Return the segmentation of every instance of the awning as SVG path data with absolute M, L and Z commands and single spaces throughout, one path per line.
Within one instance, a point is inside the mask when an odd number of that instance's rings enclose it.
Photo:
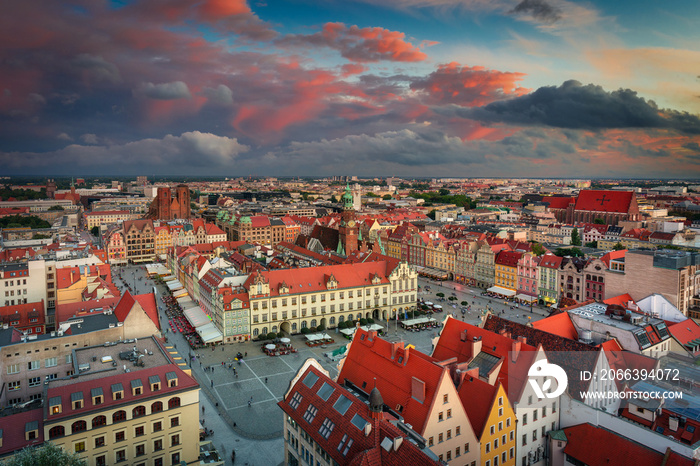
M 188 292 L 184 288 L 172 292 L 172 296 L 177 299 L 177 298 L 181 298 L 187 296 L 188 296 Z
M 172 280 L 174 281 L 167 282 L 166 284 L 169 290 L 173 292 L 181 289 L 185 287 L 177 280 Z
M 197 329 L 201 327 L 211 323 L 211 321 L 205 312 L 201 308 L 197 307 L 194 307 L 189 309 L 184 310 L 183 313 L 190 324 Z
M 491 286 L 487 291 L 492 293 L 510 297 L 514 296 L 516 293 L 515 291 L 497 286 Z
M 530 303 L 532 302 L 536 302 L 537 301 L 537 297 L 523 294 L 517 294 L 515 297 L 516 299 Z
M 182 309 L 185 309 L 197 306 L 195 302 L 188 296 L 184 297 L 178 298 L 176 300 Z
M 411 326 L 436 322 L 436 319 L 427 317 L 417 317 L 419 318 L 415 318 L 402 321 L 402 325 L 407 326 Z
M 211 343 L 221 341 L 223 340 L 223 334 L 218 330 L 214 324 L 210 322 L 211 323 L 206 324 L 195 329 L 199 335 L 204 343 Z
M 329 334 L 323 333 L 321 334 L 307 334 L 306 337 L 308 341 L 315 341 L 330 340 L 332 339 Z

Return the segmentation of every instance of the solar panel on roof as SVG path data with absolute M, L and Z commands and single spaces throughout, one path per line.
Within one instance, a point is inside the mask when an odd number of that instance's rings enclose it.
M 662 323 L 655 324 L 654 326 L 658 332 L 659 335 L 662 339 L 666 339 L 669 335 L 669 333 L 665 323 L 661 322 Z
M 640 332 L 642 333 L 636 333 L 634 334 L 639 343 L 642 348 L 645 348 L 651 345 L 651 344 L 646 333 L 644 332 Z

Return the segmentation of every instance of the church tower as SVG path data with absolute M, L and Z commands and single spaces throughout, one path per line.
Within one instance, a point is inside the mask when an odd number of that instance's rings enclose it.
M 343 210 L 341 216 L 341 221 L 339 229 L 339 240 L 343 246 L 345 254 L 348 255 L 358 249 L 358 234 L 359 228 L 356 221 L 356 216 L 353 204 L 353 197 L 349 185 L 347 185 L 346 190 L 341 199 Z

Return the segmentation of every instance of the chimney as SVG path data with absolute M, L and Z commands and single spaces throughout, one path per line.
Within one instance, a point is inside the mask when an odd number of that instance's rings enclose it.
M 679 422 L 678 418 L 674 417 L 669 417 L 669 429 L 674 432 L 675 432 L 678 430 Z
M 460 334 L 460 341 L 464 341 L 463 342 L 467 341 L 467 330 L 463 330 Z
M 511 360 L 514 364 L 517 361 L 522 344 L 522 342 L 519 337 L 518 340 L 513 340 L 512 342 L 511 355 Z
M 401 342 L 392 342 L 391 345 L 391 360 L 395 360 L 397 356 L 397 352 L 400 348 L 402 350 L 404 349 L 404 345 L 403 341 L 399 341 Z
M 527 342 L 527 338 L 523 336 L 518 336 L 517 339 L 517 341 L 523 344 L 526 344 Z
M 393 447 L 394 451 L 398 450 L 398 449 L 401 445 L 403 441 L 403 437 L 401 436 L 397 437 L 393 440 Z
M 425 402 L 425 393 L 426 391 L 425 382 L 415 377 L 412 377 L 411 395 L 413 399 L 414 399 L 421 403 Z
M 473 336 L 469 342 L 471 349 L 471 357 L 474 357 L 481 352 L 482 346 L 482 340 L 481 336 Z

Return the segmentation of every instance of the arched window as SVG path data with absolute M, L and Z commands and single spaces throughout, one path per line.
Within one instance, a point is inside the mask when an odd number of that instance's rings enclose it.
M 268 332 L 268 331 L 267 327 L 263 327 L 262 330 L 262 332 L 265 336 Z
M 126 412 L 123 410 L 122 410 L 115 412 L 113 415 L 113 423 L 122 421 L 126 420 Z
M 258 336 L 259 332 L 257 328 L 256 327 L 253 331 L 253 336 L 256 337 Z
M 345 320 L 344 316 L 340 315 L 342 316 L 339 316 L 338 321 L 339 323 L 344 322 L 344 318 Z
M 307 328 L 307 323 L 306 321 L 302 321 L 301 324 L 301 328 L 304 329 L 302 328 Z
M 64 436 L 65 434 L 65 430 L 63 426 L 55 426 L 49 430 L 49 438 L 51 439 Z
M 292 327 L 291 325 L 292 331 L 297 331 L 297 325 L 296 323 L 292 323 Z
M 335 325 L 335 317 L 330 317 L 329 322 L 330 325 Z
M 311 322 L 311 327 L 315 327 L 317 326 L 317 322 L 316 319 L 312 319 Z
M 181 401 L 179 397 L 174 397 L 168 400 L 168 408 L 171 409 L 178 407 L 181 405 Z
M 353 319 L 353 314 L 349 314 L 347 319 L 348 321 L 352 321 Z
M 277 326 L 273 326 L 272 328 L 272 332 L 274 333 L 278 333 Z
M 135 407 L 132 412 L 132 417 L 135 418 L 140 417 L 146 415 L 146 409 L 144 406 L 140 405 L 136 407 Z
M 106 416 L 105 416 L 99 415 L 101 416 L 97 416 L 92 419 L 92 428 L 95 428 L 106 425 L 107 421 L 106 420 Z
M 74 422 L 71 427 L 71 433 L 73 434 L 87 430 L 87 424 L 84 420 L 81 420 Z
M 151 405 L 151 412 L 154 413 L 163 411 L 163 403 L 159 401 L 155 402 Z

